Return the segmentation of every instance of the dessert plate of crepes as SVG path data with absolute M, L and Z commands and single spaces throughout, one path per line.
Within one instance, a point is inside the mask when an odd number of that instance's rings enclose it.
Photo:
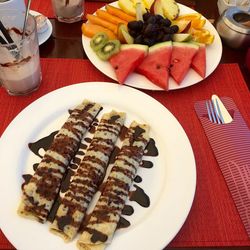
M 195 193 L 196 181 L 196 169 L 194 155 L 188 138 L 179 122 L 166 108 L 153 98 L 131 87 L 105 82 L 87 82 L 68 86 L 51 92 L 32 103 L 16 116 L 2 135 L 0 141 L 1 172 L 0 183 L 0 199 L 5 203 L 0 208 L 0 228 L 16 249 L 23 250 L 88 249 L 127 250 L 142 249 L 146 250 L 163 249 L 176 235 L 184 223 L 191 208 Z

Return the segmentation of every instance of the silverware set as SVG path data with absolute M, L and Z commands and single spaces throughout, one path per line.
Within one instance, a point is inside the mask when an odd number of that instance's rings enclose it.
M 231 116 L 224 105 L 221 101 L 217 95 L 213 95 L 211 99 L 206 101 L 206 107 L 209 119 L 211 122 L 219 124 L 224 124 L 232 122 L 233 120 Z

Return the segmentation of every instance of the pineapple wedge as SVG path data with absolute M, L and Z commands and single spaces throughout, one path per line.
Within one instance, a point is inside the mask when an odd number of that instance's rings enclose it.
M 118 6 L 126 13 L 132 16 L 136 16 L 136 11 L 135 9 L 133 0 L 118 0 Z
M 142 11 L 142 15 L 144 13 L 146 13 L 146 8 L 144 4 L 144 1 L 142 0 L 118 0 L 118 6 L 126 13 L 133 16 L 136 16 L 136 5 L 139 3 L 141 7 Z

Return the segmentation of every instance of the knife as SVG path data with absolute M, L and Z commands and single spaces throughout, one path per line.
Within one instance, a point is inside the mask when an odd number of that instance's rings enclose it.
M 220 99 L 217 95 L 212 95 L 212 98 L 211 98 L 213 102 L 214 106 L 216 109 L 217 113 L 220 118 L 222 122 L 223 123 L 227 123 L 225 124 L 232 122 L 233 120 L 231 116 L 224 105 Z

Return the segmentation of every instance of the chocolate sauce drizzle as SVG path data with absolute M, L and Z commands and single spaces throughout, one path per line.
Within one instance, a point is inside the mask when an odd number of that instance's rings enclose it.
M 121 215 L 119 222 L 118 222 L 116 230 L 119 229 L 126 228 L 130 226 L 130 222 L 123 217 Z
M 128 131 L 128 127 L 124 126 L 123 126 L 119 135 L 120 140 L 123 141 L 124 140 L 126 135 Z
M 152 168 L 153 167 L 153 163 L 151 161 L 143 160 L 142 161 L 140 165 L 140 167 L 145 168 Z
M 50 135 L 43 138 L 35 142 L 31 143 L 28 144 L 29 149 L 36 155 L 41 158 L 44 157 L 39 153 L 40 149 L 43 149 L 44 151 L 48 150 L 48 149 L 50 146 L 54 138 L 54 137 L 58 132 L 59 131 L 55 131 L 50 134 Z
M 68 169 L 65 176 L 64 177 L 63 181 L 62 179 L 61 190 L 60 188 L 61 193 L 65 193 L 68 189 L 70 184 L 71 177 L 73 176 L 75 172 L 71 169 Z
M 132 206 L 130 205 L 126 205 L 126 203 L 122 211 L 123 216 L 124 215 L 128 215 L 129 216 L 133 214 L 134 212 L 134 210 Z
M 54 203 L 51 210 L 50 211 L 49 216 L 48 214 L 47 220 L 52 223 L 54 220 L 58 209 L 61 203 L 61 200 L 59 196 Z
M 23 190 L 24 187 L 29 181 L 32 177 L 32 175 L 30 174 L 26 174 L 22 175 L 22 176 L 24 180 L 24 182 L 22 184 L 21 189 Z
M 76 155 L 71 162 L 67 171 L 63 179 L 61 186 L 61 193 L 64 193 L 68 190 L 70 182 L 74 173 L 78 167 L 80 163 L 86 149 L 92 140 L 91 138 L 87 137 L 83 141 L 87 143 L 81 143 L 78 151 Z M 49 135 L 34 142 L 28 144 L 29 149 L 36 155 L 41 158 L 40 150 L 42 149 L 45 151 L 49 148 L 54 138 L 58 131 L 54 131 Z M 134 184 L 135 190 L 129 192 L 129 200 L 137 202 L 141 206 L 146 208 L 150 206 L 150 199 L 148 195 L 138 185 Z M 155 144 L 155 140 L 151 138 L 144 152 L 144 155 L 153 157 L 158 156 L 158 150 Z M 58 196 L 49 214 L 47 219 L 51 222 L 55 219 L 56 213 L 61 202 L 60 196 Z M 105 242 L 107 236 L 97 231 L 93 233 L 91 240 L 92 242 L 101 241 Z M 126 228 L 130 226 L 130 222 L 122 216 L 121 216 L 118 224 L 116 229 Z M 130 216 L 134 214 L 134 208 L 130 205 L 126 204 L 122 211 L 122 215 Z M 113 164 L 120 150 L 116 145 L 109 159 L 109 164 Z M 64 226 L 70 224 L 71 218 L 62 217 L 58 222 L 59 228 L 64 228 Z M 143 168 L 149 169 L 153 167 L 153 163 L 149 160 L 143 160 L 139 166 Z M 128 132 L 128 128 L 125 126 L 123 126 L 119 135 L 120 140 L 123 141 L 126 137 L 126 133 Z M 89 129 L 89 131 L 92 135 L 94 133 L 99 122 L 96 118 Z M 32 175 L 28 174 L 23 175 L 24 182 L 22 185 L 22 187 L 29 182 Z M 134 179 L 134 183 L 141 183 L 143 180 L 141 176 L 137 175 Z M 135 138 L 139 136 L 142 132 L 142 131 L 137 130 L 134 136 Z M 81 227 L 81 232 L 86 224 L 87 218 L 86 217 Z M 39 163 L 35 163 L 33 166 L 34 171 L 35 171 Z M 100 189 L 104 189 L 105 183 L 103 183 L 100 187 Z M 111 119 L 116 119 L 116 116 Z M 71 113 L 71 110 L 68 112 Z
M 152 138 L 150 138 L 150 140 L 144 152 L 144 155 L 147 156 L 151 156 L 155 157 L 158 156 L 159 152 L 158 154 L 158 150 L 155 144 L 155 140 Z
M 65 226 L 68 225 L 70 225 L 72 221 L 72 217 L 68 215 L 64 215 L 66 216 L 59 217 L 57 218 L 58 228 L 63 231 Z
M 120 148 L 116 146 L 115 146 L 112 152 L 109 160 L 109 164 L 113 164 L 115 161 L 116 157 L 120 151 Z
M 142 182 L 142 177 L 141 177 L 137 175 L 134 179 L 134 182 L 138 183 Z
M 91 230 L 89 229 L 87 230 L 91 231 L 92 235 L 91 238 L 91 242 L 96 243 L 98 241 L 102 242 L 106 242 L 108 238 L 108 236 L 104 234 L 99 231 L 92 229 Z
M 150 205 L 150 200 L 149 196 L 145 193 L 143 189 L 138 186 L 139 185 L 134 184 L 133 186 L 137 189 L 135 191 L 131 191 L 129 196 L 129 200 L 131 201 L 135 201 L 136 202 L 143 207 L 149 207 Z

